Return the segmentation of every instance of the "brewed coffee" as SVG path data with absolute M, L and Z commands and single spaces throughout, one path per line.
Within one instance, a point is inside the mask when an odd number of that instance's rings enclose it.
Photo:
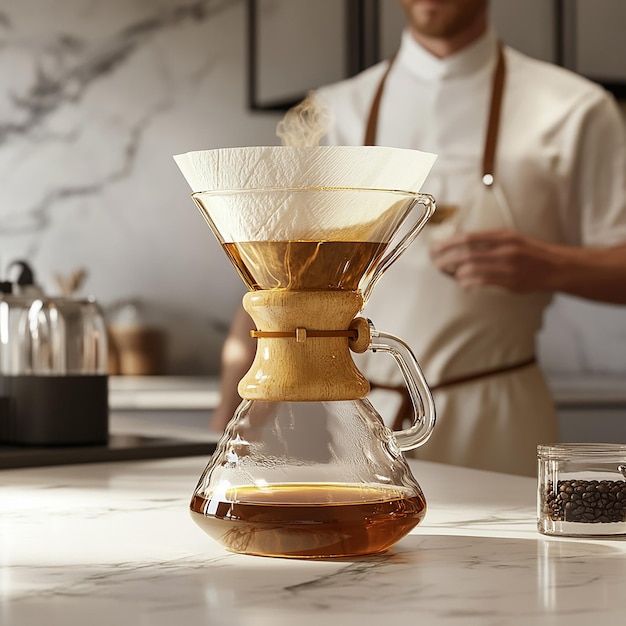
M 223 244 L 223 248 L 237 269 L 250 290 L 288 289 L 293 290 L 345 290 L 356 291 L 362 279 L 384 254 L 387 244 L 379 242 L 351 241 L 249 241 Z
M 248 486 L 229 490 L 214 497 L 194 494 L 190 507 L 194 521 L 208 534 L 232 551 L 263 556 L 313 558 L 345 557 L 382 552 L 402 538 L 425 517 L 426 504 L 422 494 L 397 487 L 380 487 L 345 484 L 280 484 L 267 487 Z

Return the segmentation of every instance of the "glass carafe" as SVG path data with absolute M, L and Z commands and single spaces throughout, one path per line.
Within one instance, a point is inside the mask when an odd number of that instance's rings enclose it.
M 415 357 L 403 340 L 376 330 L 371 321 L 358 316 L 377 280 L 415 238 L 435 209 L 432 197 L 419 193 L 372 189 L 324 188 L 284 188 L 193 193 L 195 202 L 249 289 L 242 302 L 257 327 L 250 333 L 258 342 L 254 363 L 237 387 L 243 400 L 224 433 L 195 490 L 190 505 L 192 516 L 201 528 L 231 551 L 256 555 L 303 558 L 350 557 L 384 551 L 410 532 L 425 516 L 426 500 L 402 453 L 427 442 L 436 421 L 433 400 Z M 415 411 L 411 428 L 392 433 L 367 398 L 369 385 L 350 355 L 368 350 L 387 353 L 399 364 Z

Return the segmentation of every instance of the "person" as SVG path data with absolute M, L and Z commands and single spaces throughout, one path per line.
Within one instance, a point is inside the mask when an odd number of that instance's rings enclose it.
M 408 21 L 396 56 L 349 79 L 317 89 L 317 97 L 329 107 L 335 121 L 325 141 L 333 145 L 382 145 L 423 150 L 440 155 L 422 189 L 436 198 L 443 221 L 434 219 L 376 286 L 364 312 L 380 330 L 397 334 L 412 347 L 431 387 L 437 411 L 437 424 L 430 440 L 415 452 L 418 458 L 495 471 L 532 475 L 536 474 L 536 445 L 558 441 L 558 424 L 553 400 L 535 357 L 535 343 L 545 309 L 556 291 L 608 303 L 626 304 L 626 141 L 624 124 L 614 99 L 598 85 L 563 68 L 530 58 L 500 43 L 489 21 L 488 0 L 401 0 Z M 255 344 L 240 337 L 250 329 L 250 319 L 240 310 L 224 347 L 224 399 L 213 422 L 219 429 L 232 414 L 235 402 L 230 385 L 248 367 Z M 402 379 L 393 361 L 366 352 L 358 366 L 373 383 L 381 407 L 391 407 Z

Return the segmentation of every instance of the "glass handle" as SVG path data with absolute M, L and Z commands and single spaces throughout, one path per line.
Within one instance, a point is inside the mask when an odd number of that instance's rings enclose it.
M 435 211 L 436 207 L 435 199 L 431 195 L 425 194 L 417 194 L 411 208 L 419 203 L 424 207 L 424 211 L 420 216 L 388 254 L 381 259 L 377 265 L 368 283 L 361 293 L 365 304 L 368 300 L 373 288 L 382 275 L 399 257 L 416 238 Z
M 399 431 L 394 431 L 394 435 L 400 450 L 405 451 L 421 446 L 428 440 L 432 433 L 436 420 L 435 407 L 431 392 L 420 367 L 410 347 L 402 340 L 392 335 L 376 330 L 369 319 L 369 326 L 370 342 L 367 349 L 375 352 L 379 351 L 388 353 L 393 357 L 403 376 L 413 408 L 413 418 L 411 428 Z

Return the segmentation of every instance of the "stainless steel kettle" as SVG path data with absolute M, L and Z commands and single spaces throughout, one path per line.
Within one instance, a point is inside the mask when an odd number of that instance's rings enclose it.
M 46 445 L 106 444 L 108 438 L 108 362 L 106 324 L 97 302 L 92 298 L 83 299 L 46 297 L 34 283 L 30 267 L 20 261 L 24 268 L 17 282 L 0 284 L 0 306 L 0 442 L 7 444 Z

